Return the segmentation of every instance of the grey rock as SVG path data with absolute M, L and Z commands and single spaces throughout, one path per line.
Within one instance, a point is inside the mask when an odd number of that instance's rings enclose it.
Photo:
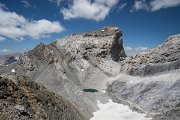
M 136 76 L 131 76 L 125 75 L 125 77 L 120 77 L 109 85 L 107 89 L 108 94 L 113 101 L 125 104 L 131 107 L 131 108 L 140 112 L 146 113 L 147 115 L 152 117 L 153 119 L 166 120 L 176 120 L 180 119 L 179 112 L 178 113 L 179 108 L 180 94 L 179 95 L 180 89 L 180 85 L 179 87 L 180 81 L 179 70 L 175 71 L 172 72 L 172 73 L 153 76 L 140 78 Z
M 19 111 L 24 111 L 25 109 L 26 108 L 22 105 L 16 105 L 15 108 L 16 109 Z
M 134 56 L 128 57 L 123 61 L 122 62 L 120 72 L 129 73 L 127 74 L 134 75 L 140 75 L 144 76 L 156 74 L 162 72 L 178 69 L 180 68 L 180 35 L 176 35 L 168 37 L 164 44 L 160 45 L 156 48 L 148 50 L 145 52 L 140 53 Z
M 7 74 L 7 73 L 1 75 L 0 80 L 0 117 L 1 120 L 49 120 L 47 119 L 54 120 L 85 120 L 81 113 L 78 112 L 78 111 L 73 105 L 63 98 L 54 94 L 54 93 L 47 91 L 47 89 L 43 86 L 29 79 L 29 78 L 13 74 Z M 16 81 L 16 83 L 13 82 Z

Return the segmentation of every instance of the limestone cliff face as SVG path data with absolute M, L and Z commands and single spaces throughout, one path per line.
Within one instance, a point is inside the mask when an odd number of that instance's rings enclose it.
M 163 44 L 158 46 L 157 48 L 151 49 L 146 52 L 143 52 L 138 54 L 133 57 L 129 57 L 121 63 L 122 67 L 121 67 L 120 71 L 123 72 L 127 73 L 131 75 L 152 75 L 158 73 L 167 71 L 172 70 L 179 69 L 180 67 L 180 35 L 175 35 L 167 38 L 167 39 Z
M 127 57 L 126 56 L 122 43 L 122 32 L 116 27 L 109 26 L 96 31 L 83 33 L 81 34 L 77 34 L 65 37 L 53 43 L 58 50 L 62 52 L 62 55 L 71 60 L 81 58 L 88 59 L 92 59 L 96 61 L 94 62 L 100 63 L 101 59 L 111 59 L 117 62 L 119 62 L 123 57 Z

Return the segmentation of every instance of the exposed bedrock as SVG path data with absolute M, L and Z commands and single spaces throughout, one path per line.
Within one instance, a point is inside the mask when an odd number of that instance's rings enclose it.
M 180 35 L 175 35 L 167 38 L 167 40 L 161 45 L 160 45 L 156 48 L 148 50 L 145 52 L 143 52 L 131 57 L 127 57 L 127 59 L 120 63 L 122 67 L 121 67 L 120 71 L 123 72 L 127 73 L 131 75 L 141 75 L 143 76 L 156 74 L 162 72 L 178 69 L 180 68 Z
M 130 76 L 125 74 L 121 74 L 115 78 L 113 82 L 108 85 L 107 90 L 108 94 L 112 100 L 116 102 L 125 104 L 131 107 L 131 108 L 140 112 L 146 113 L 147 115 L 153 118 L 153 120 L 179 120 L 180 118 L 179 110 L 180 110 L 179 104 L 180 100 L 180 73 L 179 75 L 180 70 L 176 70 L 178 71 L 172 71 L 168 73 L 164 73 L 160 75 L 157 75 L 146 77 Z
M 42 85 L 38 84 L 34 81 L 33 81 L 26 77 L 19 76 L 16 74 L 2 74 L 0 77 L 0 119 L 3 120 L 84 120 L 85 118 L 80 113 L 73 105 L 63 98 L 54 94 L 54 93 L 50 92 L 44 87 Z

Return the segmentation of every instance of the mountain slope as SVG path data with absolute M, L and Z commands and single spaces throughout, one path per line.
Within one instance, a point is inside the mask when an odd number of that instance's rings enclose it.
M 80 113 L 67 101 L 61 97 L 57 96 L 53 93 L 47 91 L 47 89 L 33 81 L 28 79 L 27 77 L 22 77 L 15 74 L 2 74 L 0 78 L 0 119 L 3 120 L 8 120 L 13 119 L 20 120 L 38 120 L 43 119 L 56 120 L 54 119 L 63 120 L 84 120 L 84 119 Z

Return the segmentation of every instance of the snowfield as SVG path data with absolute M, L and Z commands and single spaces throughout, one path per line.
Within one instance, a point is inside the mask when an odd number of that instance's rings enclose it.
M 105 104 L 103 104 L 98 101 L 98 104 L 99 110 L 93 113 L 94 116 L 89 120 L 151 120 L 151 118 L 146 118 L 146 114 L 142 114 L 135 112 L 131 110 L 130 109 L 128 106 L 121 104 L 115 103 L 110 99 L 109 98 L 109 102 Z

